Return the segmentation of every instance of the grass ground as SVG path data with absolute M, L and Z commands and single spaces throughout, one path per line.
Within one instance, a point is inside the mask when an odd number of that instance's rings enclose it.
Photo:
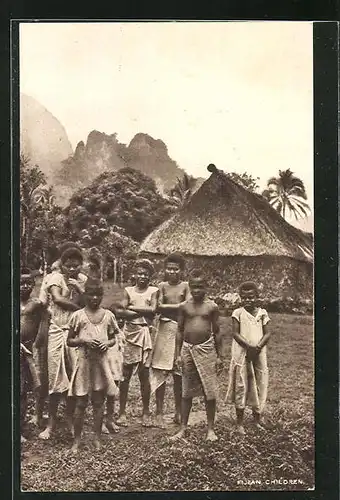
M 166 430 L 142 428 L 140 424 L 141 404 L 137 380 L 133 380 L 128 409 L 132 425 L 116 435 L 105 435 L 102 449 L 99 453 L 93 449 L 91 428 L 92 416 L 89 408 L 83 439 L 84 443 L 78 457 L 69 455 L 71 442 L 63 430 L 62 421 L 55 437 L 49 442 L 42 442 L 37 438 L 38 430 L 32 426 L 28 426 L 29 440 L 22 448 L 21 473 L 21 488 L 25 491 L 155 491 L 178 490 L 182 491 L 241 490 L 304 490 L 314 488 L 314 410 L 313 319 L 309 316 L 301 316 L 273 314 L 271 324 L 273 334 L 268 351 L 270 375 L 269 395 L 265 415 L 267 431 L 260 433 L 253 428 L 249 416 L 246 425 L 247 438 L 241 439 L 233 435 L 234 421 L 234 411 L 232 407 L 223 403 L 228 377 L 227 370 L 220 376 L 218 408 L 216 427 L 219 442 L 209 444 L 205 442 L 205 417 L 203 401 L 199 398 L 194 402 L 189 434 L 185 441 L 170 443 L 168 437 L 178 429 L 172 422 L 173 407 L 171 382 L 167 388 L 166 401 L 166 419 L 168 423 Z M 230 359 L 231 319 L 221 316 L 221 323 L 227 367 Z M 107 285 L 103 306 L 119 298 L 119 290 Z M 154 397 L 151 405 L 154 412 Z

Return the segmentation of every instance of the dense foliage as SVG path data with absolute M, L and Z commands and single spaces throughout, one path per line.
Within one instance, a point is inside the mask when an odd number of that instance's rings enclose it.
M 142 173 L 131 168 L 127 167 L 115 172 L 105 172 L 99 176 L 86 188 L 80 190 L 72 196 L 69 207 L 65 210 L 72 232 L 91 231 L 97 228 L 96 236 L 91 238 L 91 244 L 99 244 L 102 237 L 106 237 L 113 228 L 115 233 L 121 233 L 139 242 L 174 212 L 175 208 L 174 204 L 169 200 L 164 199 L 158 192 L 154 181 Z
M 61 208 L 55 204 L 54 200 L 53 189 L 50 187 L 46 187 L 46 181 L 45 176 L 38 166 L 31 166 L 29 158 L 21 155 L 20 164 L 20 226 L 21 242 L 20 249 L 21 263 L 26 266 L 37 268 L 41 265 L 43 259 L 48 248 L 54 245 L 56 241 L 62 241 L 67 235 L 67 231 L 64 233 L 64 217 Z
M 239 174 L 235 172 L 229 172 L 231 173 L 226 172 L 226 175 L 236 182 L 252 192 L 257 192 L 259 188 L 258 181 L 260 180 L 259 177 L 254 178 L 252 175 L 245 172 L 241 174 Z

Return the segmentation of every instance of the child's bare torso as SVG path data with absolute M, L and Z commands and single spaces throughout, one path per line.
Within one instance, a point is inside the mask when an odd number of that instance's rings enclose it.
M 36 337 L 38 330 L 41 317 L 41 307 L 40 303 L 34 300 L 30 299 L 25 303 L 20 303 L 20 337 L 22 342 L 32 344 Z
M 184 320 L 184 333 L 183 340 L 194 345 L 203 343 L 210 338 L 212 331 L 212 314 L 216 307 L 216 306 L 212 301 L 205 299 L 203 303 L 196 303 L 191 299 L 183 306 Z
M 176 285 L 171 285 L 167 282 L 163 282 L 160 286 L 163 293 L 163 304 L 178 304 L 185 301 L 188 297 L 189 293 L 188 284 L 187 282 L 181 282 Z M 169 318 L 177 321 L 178 311 L 167 311 L 164 315 Z

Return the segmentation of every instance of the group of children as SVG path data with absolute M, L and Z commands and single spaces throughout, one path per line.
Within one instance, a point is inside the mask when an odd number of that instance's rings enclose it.
M 30 387 L 36 392 L 36 425 L 43 426 L 42 409 L 48 398 L 48 425 L 38 436 L 42 439 L 49 439 L 55 430 L 59 401 L 65 396 L 67 425 L 74 439 L 71 451 L 78 452 L 89 397 L 93 407 L 95 446 L 99 448 L 102 431 L 118 432 L 120 427 L 129 425 L 126 410 L 131 377 L 138 373 L 143 408 L 141 425 L 165 428 L 163 411 L 166 383 L 169 377 L 173 378 L 175 410 L 174 422 L 181 427 L 171 439 L 175 440 L 185 436 L 193 397 L 204 395 L 208 426 L 207 441 L 218 440 L 214 430 L 217 389 L 217 376 L 223 368 L 222 341 L 219 329 L 219 310 L 216 304 L 207 297 L 207 284 L 201 272 L 194 270 L 190 275 L 188 282 L 182 280 L 185 264 L 183 256 L 177 253 L 169 255 L 164 262 L 165 280 L 156 287 L 149 285 L 154 271 L 152 263 L 146 259 L 137 260 L 135 268 L 135 284 L 125 288 L 123 300 L 107 309 L 101 307 L 103 296 L 103 286 L 100 279 L 82 274 L 83 256 L 80 248 L 72 244 L 62 249 L 60 260 L 54 264 L 52 272 L 44 278 L 38 299 L 30 299 L 34 282 L 28 270 L 22 269 L 20 283 L 21 317 L 20 371 L 21 375 L 21 416 L 23 425 L 26 418 L 27 391 Z M 246 282 L 239 289 L 242 305 L 232 313 L 233 333 L 229 382 L 226 401 L 235 404 L 238 434 L 245 434 L 243 423 L 245 406 L 249 403 L 253 407 L 254 425 L 262 429 L 261 416 L 267 396 L 268 376 L 266 345 L 270 336 L 267 325 L 269 318 L 267 312 L 257 306 L 258 289 L 254 283 Z M 153 420 L 150 414 L 150 396 L 156 394 L 156 414 Z M 119 418 L 114 421 L 114 405 L 119 397 Z M 104 423 L 105 403 L 106 418 Z

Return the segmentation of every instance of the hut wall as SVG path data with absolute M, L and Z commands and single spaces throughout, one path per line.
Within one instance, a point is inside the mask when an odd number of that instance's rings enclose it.
M 313 300 L 313 264 L 295 260 L 290 258 L 265 256 L 261 257 L 244 257 L 240 256 L 230 257 L 206 257 L 186 256 L 187 265 L 185 274 L 188 275 L 193 268 L 197 268 L 201 270 L 208 280 L 210 294 L 217 297 L 222 297 L 225 293 L 234 292 L 243 281 L 250 280 L 256 282 L 262 290 L 262 296 L 268 298 L 284 298 L 288 297 Z M 150 259 L 155 264 L 156 275 L 153 281 L 157 282 L 163 279 L 163 262 L 164 256 L 144 253 L 141 255 Z

